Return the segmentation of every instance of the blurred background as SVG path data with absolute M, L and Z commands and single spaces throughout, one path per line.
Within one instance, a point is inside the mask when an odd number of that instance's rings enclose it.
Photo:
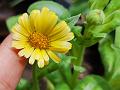
M 37 1 L 38 0 L 0 0 L 0 44 L 9 33 L 9 31 L 6 24 L 6 21 L 9 17 L 14 16 L 21 14 L 25 12 L 27 12 L 27 7 L 28 9 L 29 5 Z M 80 75 L 80 78 L 82 78 L 88 74 L 94 74 L 103 75 L 104 73 L 104 69 L 100 59 L 100 56 L 97 49 L 98 49 L 98 45 L 97 44 L 93 46 L 86 49 L 86 53 L 85 53 L 83 66 L 86 67 L 86 71 Z M 86 13 L 82 11 L 86 11 L 87 7 L 88 7 L 87 0 L 51 0 L 61 4 L 65 7 L 69 9 L 71 13 L 71 15 L 76 15 L 80 13 L 84 13 L 82 14 Z M 31 66 L 27 65 L 27 67 L 23 75 L 23 78 L 24 78 L 30 81 L 32 76 L 31 71 Z M 39 81 L 42 82 L 42 90 L 45 90 L 45 84 L 44 80 Z M 77 24 L 80 25 L 82 25 L 81 20 L 82 22 L 82 17 L 81 17 Z M 23 81 L 24 83 L 27 83 L 26 81 L 24 82 L 24 79 Z M 84 16 L 83 17 L 84 19 Z

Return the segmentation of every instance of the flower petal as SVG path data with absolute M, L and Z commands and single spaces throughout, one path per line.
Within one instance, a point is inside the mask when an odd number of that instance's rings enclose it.
M 37 60 L 38 66 L 40 68 L 44 67 L 44 59 L 42 55 L 41 51 L 38 47 L 36 50 L 35 48 L 34 55 L 34 59 Z
M 15 49 L 20 49 L 25 48 L 25 47 L 28 43 L 25 41 L 12 41 L 12 47 L 17 48 Z
M 54 27 L 57 22 L 58 18 L 56 14 L 48 9 L 49 8 L 44 7 L 41 11 L 40 15 L 38 16 L 38 20 L 36 20 L 35 26 L 37 31 L 38 31 L 44 34 L 45 33 L 47 33 L 48 34 L 53 27 Z
M 37 19 L 39 15 L 40 17 L 40 10 L 34 10 L 30 13 L 29 20 L 30 18 L 30 23 L 32 30 L 35 30 L 35 22 Z
M 26 30 L 21 26 L 18 24 L 17 24 L 12 28 L 12 32 L 15 33 L 17 32 L 27 37 L 29 36 L 29 33 L 26 31 L 28 30 Z
M 55 37 L 56 38 L 52 38 L 50 39 L 51 43 L 53 41 L 59 40 L 60 41 L 69 41 L 73 39 L 74 38 L 74 34 L 71 32 L 70 31 L 67 35 L 61 38 Z
M 18 22 L 22 27 L 30 33 L 31 29 L 29 20 L 28 15 L 29 14 L 25 13 L 23 14 L 19 17 Z
M 43 57 L 46 62 L 49 62 L 49 57 L 46 51 L 45 50 L 41 50 L 41 53 Z
M 49 61 L 45 61 L 44 59 L 44 64 L 47 65 L 49 64 Z
M 25 36 L 17 32 L 16 32 L 12 34 L 12 38 L 15 40 L 28 41 L 28 38 Z
M 31 55 L 31 57 L 29 59 L 29 64 L 33 65 L 36 59 L 35 60 L 36 56 L 36 48 Z
M 51 42 L 50 45 L 50 47 L 51 45 L 50 50 L 56 51 L 61 53 L 65 53 L 69 51 L 67 50 L 70 50 L 72 48 L 72 44 L 68 42 L 64 41 L 53 41 L 55 42 Z
M 63 38 L 64 37 L 70 32 L 70 28 L 69 27 L 65 21 L 60 21 L 62 22 L 59 22 L 48 36 L 52 41 Z
M 57 63 L 59 63 L 61 60 L 58 56 L 51 51 L 50 50 L 46 50 L 48 54 L 53 61 Z
M 34 50 L 34 48 L 29 45 L 30 46 L 27 46 L 23 49 L 20 51 L 19 51 L 18 55 L 21 56 L 26 56 L 24 57 L 29 58 Z
M 44 59 L 42 58 L 40 59 L 39 59 L 37 63 L 38 63 L 38 67 L 41 68 L 45 67 L 44 66 Z

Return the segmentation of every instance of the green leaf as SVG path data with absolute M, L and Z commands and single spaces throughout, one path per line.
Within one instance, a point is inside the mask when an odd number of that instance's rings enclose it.
M 93 9 L 99 9 L 103 10 L 109 2 L 111 0 L 103 0 L 105 1 L 97 0 L 89 0 L 90 8 Z
M 113 40 L 112 36 L 108 35 L 108 36 L 100 41 L 99 46 L 99 50 L 101 57 L 102 60 L 105 68 L 105 74 L 106 78 L 110 78 L 108 77 L 112 72 L 113 66 L 115 58 L 115 52 L 113 48 L 110 46 L 113 44 Z
M 47 66 L 41 69 L 39 68 L 36 69 L 38 70 L 37 77 L 41 78 L 55 71 L 59 68 L 59 64 L 57 64 L 54 62 L 49 62 L 51 63 Z M 52 60 L 51 59 L 51 61 L 52 61 Z
M 102 77 L 94 75 L 88 75 L 90 76 L 86 76 L 84 79 L 80 80 L 80 81 L 74 90 L 111 90 L 111 89 L 108 83 L 107 84 L 107 80 L 106 82 Z
M 26 80 L 22 78 L 17 86 L 16 90 L 30 90 L 30 86 L 31 86 L 29 82 Z
M 12 28 L 16 23 L 17 23 L 19 15 L 17 16 L 13 16 L 7 19 L 6 23 L 9 30 L 10 32 Z
M 94 37 L 102 37 L 102 38 L 106 37 L 107 34 L 105 33 L 99 33 L 97 34 L 98 33 L 94 34 L 93 33 Z
M 52 1 L 40 1 L 36 2 L 31 5 L 30 6 L 27 11 L 30 13 L 31 11 L 36 9 L 40 9 L 44 7 L 48 7 L 48 8 L 56 13 L 61 19 L 66 19 L 64 18 L 70 17 L 70 14 L 66 8 L 65 8 L 61 5 Z
M 107 33 L 111 32 L 111 31 L 116 29 L 116 27 L 120 26 L 120 19 L 119 21 L 120 17 L 120 10 L 118 10 L 116 11 L 110 15 L 106 17 L 104 24 L 95 26 L 90 29 L 92 30 L 90 30 L 93 34 L 98 33 Z
M 72 56 L 68 56 L 61 54 L 62 63 L 61 61 L 59 71 L 65 83 L 68 83 L 66 84 L 70 85 L 70 82 L 69 82 L 72 76 L 71 73 L 71 60 L 73 59 L 77 59 L 77 58 Z
M 73 26 L 71 29 L 71 30 L 77 37 L 81 37 L 82 35 L 81 36 L 82 27 L 80 26 Z
M 115 35 L 115 46 L 119 48 L 120 48 L 120 26 L 116 28 Z
M 79 1 L 71 5 L 69 10 L 72 15 L 78 15 L 80 13 L 86 13 L 88 11 L 89 5 L 88 7 L 88 2 L 85 2 L 86 1 L 84 0 L 84 2 L 81 2 L 81 0 L 79 0 Z
M 44 77 L 45 82 L 46 80 L 47 85 L 47 89 L 45 90 L 55 90 L 55 88 L 53 84 L 48 78 Z
M 53 72 L 48 74 L 49 75 L 46 75 L 49 80 L 56 86 L 56 85 L 61 83 L 64 82 L 61 76 L 59 71 L 57 70 Z M 53 78 L 54 78 L 54 79 L 53 80 Z
M 82 66 L 78 66 L 74 65 L 74 70 L 79 72 L 82 73 L 86 71 L 87 70 L 83 67 Z
M 110 2 L 106 8 L 105 10 L 105 14 L 108 15 L 117 10 L 119 10 L 120 6 L 120 1 L 118 0 L 110 0 Z
M 70 89 L 66 83 L 61 83 L 57 85 L 56 86 L 55 90 L 70 90 Z
M 110 22 L 117 18 L 118 20 L 120 17 L 120 10 L 117 10 L 111 13 L 112 14 L 107 15 L 104 23 L 105 23 L 105 24 Z
M 68 23 L 68 24 L 70 27 L 74 26 L 78 21 L 81 15 L 82 14 L 78 14 L 78 15 L 70 17 L 64 20 Z
M 102 60 L 103 63 L 105 68 L 105 78 L 109 83 L 113 89 L 114 90 L 120 90 L 120 81 L 119 83 L 120 79 L 120 54 L 119 56 L 120 52 L 120 48 L 119 48 L 114 45 L 114 37 L 112 35 L 108 35 L 107 37 L 102 40 L 101 41 L 99 47 L 99 49 Z M 117 42 L 116 44 L 118 44 Z

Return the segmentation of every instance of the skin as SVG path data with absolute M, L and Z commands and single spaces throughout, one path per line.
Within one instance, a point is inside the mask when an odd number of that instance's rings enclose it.
M 17 51 L 12 48 L 11 47 L 12 39 L 11 35 L 8 35 L 6 39 L 4 40 L 0 46 L 0 90 L 15 90 L 16 87 L 20 79 L 25 67 L 26 63 L 26 62 L 25 58 L 19 58 L 21 57 L 17 56 L 17 52 L 19 51 Z

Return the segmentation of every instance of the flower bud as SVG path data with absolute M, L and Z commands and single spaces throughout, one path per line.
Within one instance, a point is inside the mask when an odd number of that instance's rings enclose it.
M 103 24 L 104 23 L 105 15 L 103 11 L 101 10 L 96 9 L 94 10 L 89 11 L 89 12 L 86 17 L 87 23 L 90 24 L 96 24 L 94 25 L 99 24 Z

